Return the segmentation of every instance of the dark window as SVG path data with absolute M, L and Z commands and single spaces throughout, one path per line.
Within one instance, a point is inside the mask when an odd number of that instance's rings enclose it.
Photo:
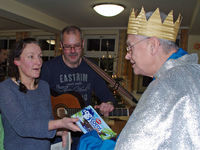
M 89 57 L 91 58 L 88 58 L 91 62 L 97 64 L 95 65 L 99 65 L 99 58 Z
M 115 39 L 102 39 L 102 46 L 101 51 L 114 51 L 115 43 Z
M 39 40 L 39 44 L 42 50 L 49 50 L 49 45 L 46 40 Z
M 14 49 L 16 46 L 16 40 L 14 38 L 13 40 L 9 40 L 9 49 Z
M 40 39 L 39 42 L 39 44 L 42 50 L 54 50 L 55 48 L 55 40 L 54 40 Z
M 102 59 L 101 57 L 100 66 L 103 70 L 110 71 L 114 70 L 113 69 L 113 61 L 115 61 L 111 58 L 104 58 Z
M 87 50 L 90 51 L 99 51 L 100 49 L 100 39 L 88 39 L 87 42 Z
M 48 56 L 44 56 L 42 57 L 43 61 L 44 62 L 45 62 L 49 60 L 49 57 Z
M 3 39 L 1 40 L 0 41 L 0 48 L 5 49 L 7 49 L 7 44 L 8 40 Z

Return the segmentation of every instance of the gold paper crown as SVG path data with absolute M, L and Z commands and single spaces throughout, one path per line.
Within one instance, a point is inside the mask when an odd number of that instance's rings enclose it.
M 158 38 L 164 39 L 172 41 L 176 41 L 176 39 L 180 25 L 181 21 L 181 17 L 180 13 L 179 15 L 175 23 L 174 24 L 173 17 L 173 11 L 171 11 L 165 19 L 163 23 L 162 22 L 160 16 L 160 12 L 158 7 L 155 11 L 147 21 L 144 9 L 142 6 L 141 12 L 136 16 L 134 9 L 133 9 L 131 14 L 129 18 L 128 27 L 127 33 L 130 34 L 141 35 L 150 37 L 154 36 Z

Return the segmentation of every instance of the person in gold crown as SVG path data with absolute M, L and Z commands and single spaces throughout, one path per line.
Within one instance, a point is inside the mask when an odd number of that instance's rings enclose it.
M 116 143 L 115 150 L 177 150 L 200 149 L 200 113 L 199 109 L 200 105 L 200 79 L 200 66 L 197 64 L 198 58 L 197 54 L 187 54 L 187 52 L 176 46 L 175 42 L 181 20 L 180 14 L 174 23 L 172 10 L 168 15 L 161 14 L 157 8 L 155 12 L 145 13 L 144 9 L 142 8 L 141 12 L 136 16 L 133 10 L 130 16 L 128 26 L 127 35 L 128 33 L 127 42 L 127 53 L 125 57 L 132 65 L 135 74 L 140 74 L 154 78 L 154 79 L 147 88 L 140 99 L 138 104 L 121 133 Z
M 127 41 L 127 53 L 125 57 L 132 65 L 135 74 L 140 74 L 154 78 L 143 94 L 130 118 L 117 139 L 116 143 L 111 140 L 106 140 L 102 141 L 96 136 L 94 132 L 87 133 L 86 135 L 82 136 L 79 145 L 79 150 L 92 150 L 92 148 L 96 150 L 106 149 L 113 150 L 177 150 L 200 149 L 200 113 L 199 109 L 200 105 L 200 79 L 200 65 L 197 64 L 198 58 L 197 54 L 189 54 L 182 49 L 177 47 L 175 43 L 181 20 L 180 14 L 175 23 L 173 21 L 173 16 L 172 11 L 167 15 L 160 13 L 158 8 L 155 12 L 145 13 L 144 9 L 142 8 L 141 12 L 136 16 L 133 9 L 129 19 L 127 34 L 128 34 Z

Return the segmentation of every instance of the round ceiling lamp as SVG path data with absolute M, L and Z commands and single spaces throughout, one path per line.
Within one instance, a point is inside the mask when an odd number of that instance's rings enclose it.
M 124 6 L 117 4 L 110 4 L 104 3 L 106 4 L 97 4 L 93 6 L 93 9 L 99 14 L 106 17 L 110 17 L 115 16 L 122 12 L 124 10 Z

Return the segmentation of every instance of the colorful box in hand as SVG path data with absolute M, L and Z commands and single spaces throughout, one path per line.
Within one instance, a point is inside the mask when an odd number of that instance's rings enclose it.
M 93 108 L 93 107 L 89 105 L 80 111 L 70 117 L 75 118 L 79 118 L 79 121 L 75 123 L 80 127 L 80 129 L 84 132 L 82 133 L 86 133 L 93 130 L 96 130 L 98 134 L 102 140 L 110 139 L 116 136 L 117 134 L 114 132 L 112 130 L 99 115 Z

